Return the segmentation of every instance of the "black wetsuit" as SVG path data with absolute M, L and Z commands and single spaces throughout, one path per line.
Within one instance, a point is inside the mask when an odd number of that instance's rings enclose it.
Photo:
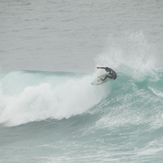
M 107 71 L 108 73 L 103 80 L 103 81 L 107 79 L 108 78 L 115 80 L 117 77 L 117 75 L 115 71 L 108 67 L 98 67 L 96 68 L 105 69 L 106 73 Z

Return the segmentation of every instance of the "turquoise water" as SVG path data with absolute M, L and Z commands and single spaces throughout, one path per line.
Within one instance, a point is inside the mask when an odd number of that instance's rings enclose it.
M 1 74 L 0 84 L 1 82 L 0 124 L 0 162 L 12 162 L 16 163 L 21 162 L 50 163 L 71 162 L 132 162 L 136 163 L 145 162 L 163 162 L 163 107 L 163 73 L 158 71 L 151 74 L 145 75 L 139 80 L 123 73 L 118 73 L 118 79 L 114 81 L 110 81 L 101 86 L 93 86 L 89 83 L 94 79 L 94 74 L 80 74 L 61 72 L 52 73 L 44 72 L 21 71 Z

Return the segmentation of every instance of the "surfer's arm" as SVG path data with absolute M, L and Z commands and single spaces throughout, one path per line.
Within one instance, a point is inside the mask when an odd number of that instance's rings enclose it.
M 106 69 L 106 67 L 97 67 L 97 69 Z

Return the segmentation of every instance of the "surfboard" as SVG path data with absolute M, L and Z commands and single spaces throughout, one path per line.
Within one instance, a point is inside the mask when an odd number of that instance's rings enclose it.
M 108 78 L 105 79 L 106 74 L 101 75 L 97 77 L 93 82 L 91 82 L 92 85 L 99 85 L 104 83 L 111 79 Z M 104 79 L 105 79 L 105 80 Z

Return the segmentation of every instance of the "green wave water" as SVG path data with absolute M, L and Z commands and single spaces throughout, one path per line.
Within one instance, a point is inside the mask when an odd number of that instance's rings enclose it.
M 35 72 L 24 71 L 20 72 L 1 73 L 0 86 L 0 149 L 0 162 L 12 162 L 16 163 L 21 162 L 55 163 L 66 162 L 70 163 L 81 162 L 131 162 L 135 163 L 146 162 L 163 162 L 163 100 L 163 72 L 156 71 L 152 74 L 144 75 L 139 81 L 127 74 L 122 73 L 118 73 L 118 79 L 114 81 L 110 81 L 101 86 L 93 86 L 90 84 L 94 77 L 92 74 L 84 75 L 86 74 L 63 73 Z

